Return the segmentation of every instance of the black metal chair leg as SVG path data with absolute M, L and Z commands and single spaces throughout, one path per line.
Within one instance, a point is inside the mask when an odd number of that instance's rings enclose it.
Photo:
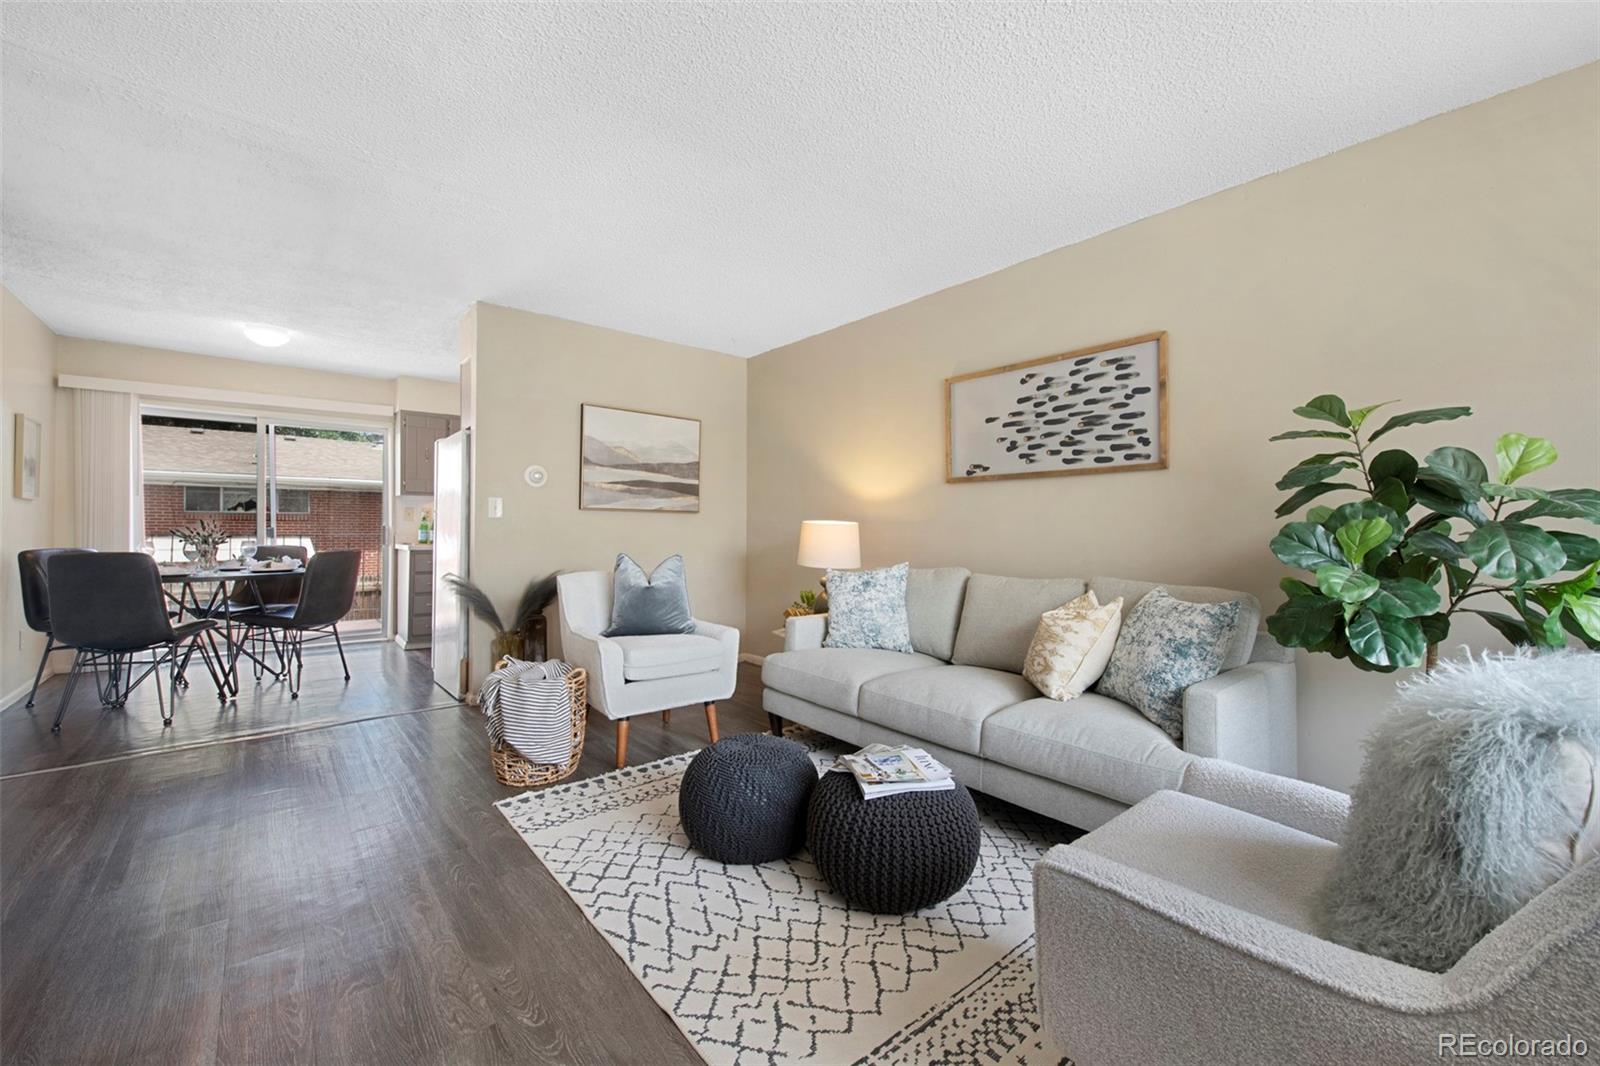
M 35 699 L 42 677 L 42 673 L 54 646 L 53 634 L 47 634 L 47 642 L 40 659 L 33 684 L 25 704 L 25 708 L 33 708 L 35 704 Z
M 303 674 L 303 632 L 295 631 L 285 636 L 292 638 L 291 651 L 290 677 L 291 681 L 291 700 L 298 700 Z
M 351 676 L 345 654 L 337 627 L 335 623 L 331 628 L 339 654 L 344 674 L 344 679 L 347 681 L 351 680 Z
M 82 670 L 82 664 L 85 653 L 80 649 L 75 656 L 73 665 L 64 689 L 61 695 L 57 713 L 51 728 L 52 733 L 59 733 L 62 719 Z
M 168 661 L 169 671 L 169 705 L 175 715 L 176 703 L 178 692 L 178 669 L 177 646 L 173 645 Z M 170 715 L 164 718 L 164 726 L 171 725 L 172 719 Z M 158 690 L 160 680 L 158 675 L 157 680 Z

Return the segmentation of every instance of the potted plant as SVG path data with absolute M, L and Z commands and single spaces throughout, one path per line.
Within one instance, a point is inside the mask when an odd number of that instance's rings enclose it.
M 507 627 L 487 594 L 476 585 L 454 574 L 446 574 L 443 579 L 473 615 L 493 629 L 496 635 L 491 643 L 491 657 L 496 662 L 505 657 L 537 661 L 547 657 L 547 623 L 543 613 L 556 596 L 556 572 L 529 582 L 518 603 L 511 627 Z
M 196 552 L 193 561 L 200 570 L 214 569 L 218 560 L 218 548 L 229 540 L 228 535 L 216 521 L 208 519 L 202 519 L 192 524 L 171 530 L 171 534 L 184 548 Z
M 1342 657 L 1363 669 L 1387 672 L 1401 667 L 1432 666 L 1455 614 L 1479 615 L 1514 644 L 1560 648 L 1573 636 L 1592 649 L 1600 646 L 1600 540 L 1566 528 L 1548 528 L 1551 520 L 1600 524 L 1600 490 L 1535 488 L 1522 480 L 1556 462 L 1556 449 L 1548 440 L 1509 432 L 1497 440 L 1493 477 L 1483 459 L 1463 447 L 1438 447 L 1419 460 L 1401 448 L 1378 449 L 1375 442 L 1402 427 L 1458 419 L 1472 414 L 1467 406 L 1433 408 L 1392 415 L 1376 430 L 1365 433 L 1370 416 L 1393 401 L 1352 409 L 1337 395 L 1321 395 L 1293 412 L 1328 426 L 1282 432 L 1269 440 L 1328 440 L 1334 450 L 1307 456 L 1276 483 L 1291 495 L 1275 511 L 1280 519 L 1331 493 L 1352 493 L 1357 497 L 1336 507 L 1319 504 L 1282 528 L 1269 546 L 1281 563 L 1309 573 L 1311 580 L 1288 576 L 1279 583 L 1288 599 L 1267 619 L 1268 630 L 1281 644 Z M 1510 609 L 1493 611 L 1490 596 Z

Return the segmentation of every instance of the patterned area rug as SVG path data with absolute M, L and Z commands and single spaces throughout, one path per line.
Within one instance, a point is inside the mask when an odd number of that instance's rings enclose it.
M 821 881 L 808 855 L 758 866 L 726 866 L 704 858 L 689 846 L 677 813 L 678 783 L 692 755 L 688 754 L 501 801 L 496 805 L 706 1060 L 710 1064 L 847 1063 L 974 1063 L 1034 1066 L 1064 1062 L 1040 1031 L 1034 994 L 1031 866 L 1049 847 L 1076 834 L 1061 825 L 975 794 L 983 824 L 979 863 L 966 888 L 942 904 L 902 918 L 852 910 Z

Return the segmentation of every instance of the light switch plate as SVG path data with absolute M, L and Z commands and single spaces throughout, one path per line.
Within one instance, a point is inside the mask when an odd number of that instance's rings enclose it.
M 488 514 L 490 518 L 501 518 L 503 515 L 503 499 L 500 497 L 488 497 Z

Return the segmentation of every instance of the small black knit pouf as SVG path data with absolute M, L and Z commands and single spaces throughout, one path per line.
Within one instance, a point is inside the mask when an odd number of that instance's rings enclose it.
M 818 774 L 805 748 L 792 741 L 764 734 L 741 734 L 728 737 L 696 754 L 680 782 L 679 809 L 682 825 L 691 843 L 707 857 L 728 864 L 757 864 L 788 857 L 804 847 L 807 804 Z
M 980 846 L 979 820 L 975 804 L 967 789 L 958 783 L 953 790 L 902 794 L 865 800 L 852 774 L 828 773 L 817 784 L 812 793 L 808 816 L 807 843 L 818 870 L 831 886 L 853 906 L 873 912 L 903 914 L 923 909 L 949 898 L 965 885 L 976 865 Z

